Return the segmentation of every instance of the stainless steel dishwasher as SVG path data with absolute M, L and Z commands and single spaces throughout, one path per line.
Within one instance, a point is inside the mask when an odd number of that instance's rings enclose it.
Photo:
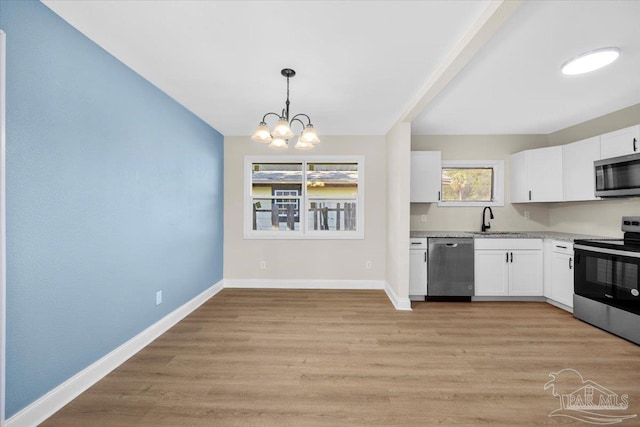
M 428 263 L 427 300 L 431 297 L 470 297 L 474 295 L 474 243 L 473 238 L 428 238 Z

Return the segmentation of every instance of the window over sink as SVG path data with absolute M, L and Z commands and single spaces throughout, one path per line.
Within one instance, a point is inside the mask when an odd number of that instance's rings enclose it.
M 267 156 L 257 157 L 247 156 L 245 160 L 245 189 L 244 238 L 253 239 L 364 239 L 364 157 L 360 156 Z
M 441 199 L 437 206 L 504 206 L 504 160 L 485 160 L 451 161 L 443 160 L 441 168 Z

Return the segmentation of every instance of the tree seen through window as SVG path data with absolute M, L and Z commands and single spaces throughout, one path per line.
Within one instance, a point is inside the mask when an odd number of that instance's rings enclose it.
M 442 168 L 442 182 L 441 186 L 442 192 L 442 201 L 469 201 L 488 202 L 493 201 L 494 197 L 493 185 L 494 179 L 493 174 L 495 169 L 491 168 Z

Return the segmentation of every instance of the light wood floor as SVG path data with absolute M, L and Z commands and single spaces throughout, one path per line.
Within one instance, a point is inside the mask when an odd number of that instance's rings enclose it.
M 587 378 L 617 393 L 629 395 L 629 414 L 640 414 L 640 347 L 574 319 L 572 315 L 545 303 L 525 302 L 415 303 L 413 312 L 395 311 L 383 291 L 238 290 L 226 289 L 45 422 L 44 426 L 333 426 L 356 425 L 415 426 L 438 425 L 531 425 L 572 423 L 584 425 L 568 418 L 547 416 L 561 404 L 544 386 L 552 372 L 571 367 Z M 620 425 L 640 425 L 638 417 Z

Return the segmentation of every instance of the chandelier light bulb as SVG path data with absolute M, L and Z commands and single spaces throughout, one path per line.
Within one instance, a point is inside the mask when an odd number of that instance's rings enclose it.
M 292 132 L 288 122 L 285 118 L 280 118 L 276 123 L 272 134 L 274 138 L 290 139 L 294 136 L 293 132 Z
M 269 129 L 265 122 L 260 122 L 251 138 L 254 141 L 261 143 L 269 143 L 273 140 Z
M 301 134 L 296 144 L 295 143 L 295 148 L 304 150 L 311 149 L 313 148 L 313 144 L 310 142 L 304 141 L 303 136 L 302 134 Z
M 575 75 L 587 73 L 601 68 L 614 62 L 620 56 L 620 49 L 613 47 L 611 48 L 603 48 L 584 53 L 564 63 L 561 69 L 563 74 L 568 75 Z
M 283 149 L 288 148 L 288 145 L 286 140 L 282 138 L 280 138 L 274 137 L 272 141 L 268 146 L 268 147 L 278 149 Z
M 300 137 L 300 139 L 307 143 L 316 144 L 320 142 L 320 140 L 317 135 L 317 133 L 315 129 L 312 124 L 308 124 L 303 131 Z

